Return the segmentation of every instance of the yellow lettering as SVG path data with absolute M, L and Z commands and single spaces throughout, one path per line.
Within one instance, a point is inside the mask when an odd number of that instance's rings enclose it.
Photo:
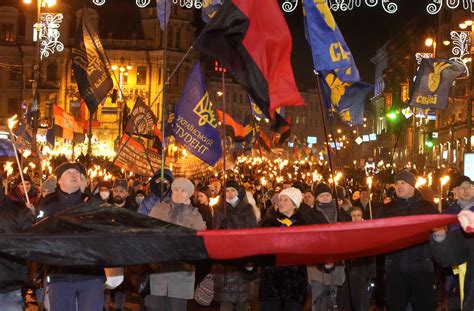
M 331 59 L 333 62 L 337 62 L 346 59 L 348 59 L 348 55 L 347 54 L 342 47 L 340 43 L 341 42 L 335 42 L 330 45 L 329 52 Z

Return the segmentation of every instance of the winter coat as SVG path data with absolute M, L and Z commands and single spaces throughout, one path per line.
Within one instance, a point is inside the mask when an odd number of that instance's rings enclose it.
M 434 272 L 432 256 L 429 244 L 428 242 L 387 254 L 385 261 L 386 274 L 395 273 L 431 272 Z M 423 199 L 419 191 L 415 190 L 414 196 L 408 199 L 404 199 L 397 197 L 395 191 L 393 195 L 392 201 L 384 206 L 380 211 L 378 216 L 381 218 L 430 214 L 437 214 L 438 212 L 434 204 Z
M 216 265 L 213 267 L 214 281 L 214 300 L 219 302 L 230 303 L 241 303 L 250 301 L 251 297 L 251 282 L 255 275 L 247 271 L 244 266 L 232 265 Z M 235 207 L 225 202 L 219 206 L 216 210 L 214 221 L 215 228 L 228 229 L 232 229 L 253 228 L 257 226 L 257 221 L 252 206 L 248 204 L 246 196 L 243 196 Z
M 314 281 L 327 285 L 336 285 L 341 286 L 345 281 L 345 274 L 344 267 L 342 262 L 337 262 L 333 269 L 325 269 L 323 265 L 314 266 L 309 264 L 307 268 L 308 274 L 308 278 L 309 282 Z M 326 224 L 333 223 L 323 212 L 323 208 L 328 208 L 330 209 L 330 213 L 333 214 L 337 221 L 341 221 L 341 213 L 339 213 L 339 218 L 337 218 L 336 206 L 336 202 L 334 200 L 329 204 L 333 205 L 330 207 L 326 207 L 329 205 L 324 204 L 325 207 L 321 204 L 316 202 L 314 209 L 313 207 L 314 219 L 318 221 L 314 224 Z M 344 212 L 341 208 L 339 212 Z
M 464 291 L 463 310 L 474 310 L 474 237 L 470 234 L 466 234 L 461 228 L 457 228 L 448 232 L 446 238 L 441 242 L 435 242 L 433 238 L 431 241 L 431 249 L 435 260 L 443 267 L 449 267 L 459 265 L 467 261 L 467 269 L 464 284 Z
M 165 199 L 162 200 L 159 196 L 157 196 L 152 193 L 151 193 L 143 199 L 143 200 L 140 204 L 137 211 L 139 214 L 148 215 L 150 213 L 154 206 L 162 202 L 168 201 L 169 199 L 169 194 L 165 195 Z
M 67 209 L 79 204 L 92 200 L 98 200 L 80 192 L 80 190 L 70 194 L 64 192 L 57 188 L 55 192 L 49 194 L 42 200 L 37 209 L 38 211 L 37 219 L 43 219 L 47 217 L 53 216 Z M 59 281 L 74 282 L 84 280 L 89 280 L 93 279 L 104 278 L 104 269 L 100 267 L 84 267 L 46 266 L 46 272 L 49 276 L 51 281 Z
M 206 224 L 206 228 L 211 229 L 214 227 L 213 224 L 213 210 L 211 206 L 198 203 L 195 204 L 195 205 L 198 209 L 198 210 Z
M 194 266 L 188 263 L 180 262 L 170 262 L 161 264 L 155 265 L 155 270 L 159 272 L 150 275 L 150 290 L 152 295 L 159 296 L 164 296 L 183 299 L 193 299 L 195 277 Z M 174 224 L 197 230 L 203 230 L 207 228 L 198 209 L 190 204 L 177 204 L 170 202 L 157 204 L 151 211 L 149 216 Z
M 295 265 L 293 266 L 278 267 L 272 266 L 266 266 L 261 268 L 260 275 L 259 300 L 262 301 L 271 301 L 273 300 L 288 301 L 304 305 L 307 298 L 307 288 L 308 280 L 306 266 L 304 265 Z M 262 222 L 262 227 L 280 227 L 285 226 L 278 220 L 287 219 L 289 218 L 280 213 L 277 213 L 274 218 L 267 219 Z M 290 219 L 292 226 L 303 225 L 305 224 L 304 219 L 298 210 Z
M 0 253 L 0 292 L 7 292 L 20 289 L 27 278 L 27 268 L 24 261 Z M 34 216 L 30 209 L 26 208 L 25 206 L 21 207 L 13 205 L 5 205 L 0 208 L 0 236 L 3 234 L 9 234 L 18 232 L 31 226 L 34 220 Z

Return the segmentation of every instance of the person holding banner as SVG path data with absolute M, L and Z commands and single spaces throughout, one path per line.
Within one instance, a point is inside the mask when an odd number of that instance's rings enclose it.
M 137 212 L 144 215 L 149 215 L 149 214 L 155 205 L 166 201 L 169 199 L 171 191 L 170 185 L 172 184 L 173 180 L 173 176 L 170 170 L 166 169 L 164 171 L 164 180 L 161 180 L 161 170 L 157 170 L 151 179 L 149 184 L 150 194 L 143 199 L 140 204 Z
M 176 311 L 183 311 L 187 310 L 187 301 L 193 298 L 195 278 L 194 266 L 188 263 L 182 262 L 170 262 L 166 263 L 153 265 L 152 267 L 156 272 L 150 275 L 150 290 L 151 294 L 145 297 L 145 306 L 147 311 L 157 311 L 161 310 Z M 154 206 L 149 215 L 160 220 L 196 230 L 202 230 L 206 229 L 206 225 L 202 217 L 197 208 L 192 205 L 191 201 L 191 197 L 194 193 L 195 188 L 192 182 L 185 178 L 176 178 L 171 185 L 171 197 L 169 202 L 160 203 Z

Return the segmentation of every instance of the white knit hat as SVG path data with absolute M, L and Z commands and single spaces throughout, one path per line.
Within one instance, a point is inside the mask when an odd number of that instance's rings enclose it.
M 288 196 L 292 201 L 295 204 L 296 208 L 299 208 L 301 203 L 303 199 L 303 196 L 300 190 L 296 188 L 292 187 L 284 189 L 280 192 L 279 196 L 284 195 Z
M 173 182 L 171 186 L 172 192 L 174 188 L 181 187 L 184 191 L 188 193 L 190 197 L 194 194 L 194 192 L 195 188 L 193 183 L 189 180 L 185 178 L 176 178 Z

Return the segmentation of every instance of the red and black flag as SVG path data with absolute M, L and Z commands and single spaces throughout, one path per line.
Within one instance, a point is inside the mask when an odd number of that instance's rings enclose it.
M 270 140 L 266 134 L 261 130 L 259 134 L 259 137 L 258 142 L 261 148 L 263 148 L 263 150 L 269 153 L 271 153 L 271 144 Z
M 226 136 L 231 137 L 233 141 L 241 142 L 245 141 L 246 133 L 245 127 L 233 119 L 229 114 L 225 113 Z M 224 113 L 220 110 L 216 110 L 218 117 L 219 123 L 220 121 L 223 126 L 224 117 L 223 119 Z
M 108 92 L 113 88 L 113 84 L 106 56 L 96 29 L 88 13 L 88 8 L 84 7 L 82 11 L 82 19 L 81 26 L 76 37 L 76 44 L 72 51 L 72 66 L 79 90 L 81 96 L 85 101 L 90 112 L 93 113 L 97 110 L 99 103 L 106 97 Z
M 291 122 L 290 117 L 286 118 L 285 118 L 278 113 L 276 113 L 270 128 L 272 132 L 272 139 L 275 145 L 281 145 L 290 137 L 291 133 Z
M 225 2 L 221 8 L 203 30 L 194 43 L 194 47 L 213 58 L 217 59 L 220 63 L 232 73 L 235 78 L 248 92 L 265 115 L 272 115 L 278 107 L 287 106 L 300 106 L 304 103 L 296 85 L 290 60 L 292 45 L 292 38 L 277 0 L 230 0 Z

